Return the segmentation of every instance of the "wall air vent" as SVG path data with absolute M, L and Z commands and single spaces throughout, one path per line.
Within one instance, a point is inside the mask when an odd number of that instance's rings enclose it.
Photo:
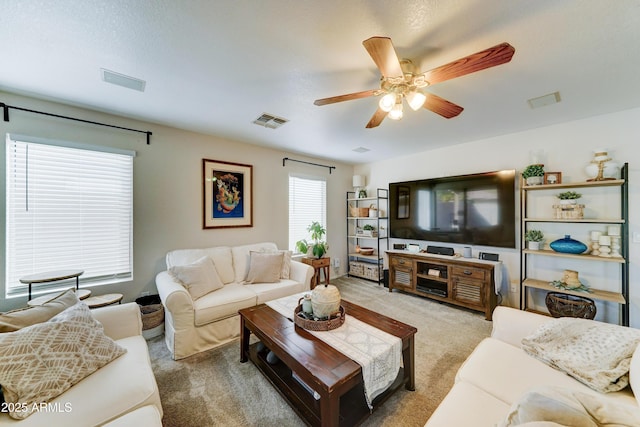
M 253 123 L 262 126 L 272 129 L 278 128 L 288 122 L 288 120 L 283 118 L 272 115 L 270 114 L 264 113 L 254 120 Z
M 145 90 L 146 82 L 143 80 L 132 77 L 101 68 L 100 70 L 101 72 L 102 80 L 106 82 L 142 92 Z

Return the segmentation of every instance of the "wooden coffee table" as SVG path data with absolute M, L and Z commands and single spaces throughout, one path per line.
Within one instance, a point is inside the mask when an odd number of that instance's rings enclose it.
M 361 366 L 307 331 L 294 325 L 293 321 L 262 303 L 258 306 L 240 310 L 241 326 L 241 349 L 240 361 L 244 363 L 250 359 L 287 401 L 300 417 L 312 426 L 355 426 L 369 416 L 370 412 L 365 399 Z M 394 383 L 373 401 L 374 410 L 382 404 L 391 394 L 402 386 L 411 391 L 415 390 L 414 357 L 414 337 L 416 328 L 346 301 L 341 300 L 347 314 L 402 339 L 403 365 Z M 320 395 L 319 401 L 291 375 L 294 373 Z M 272 365 L 265 360 L 269 350 L 273 351 L 281 361 Z M 260 349 L 259 343 L 250 345 L 251 332 L 268 348 Z

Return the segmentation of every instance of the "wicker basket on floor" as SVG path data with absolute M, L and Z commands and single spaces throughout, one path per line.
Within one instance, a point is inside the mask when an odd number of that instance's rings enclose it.
M 142 320 L 143 326 L 143 330 L 148 330 L 154 328 L 158 326 L 164 322 L 164 309 L 162 304 L 152 304 L 150 305 L 140 306 Z
M 593 319 L 596 314 L 596 307 L 594 301 L 588 298 L 584 297 L 566 294 L 558 292 L 550 292 L 546 294 L 545 302 L 550 314 L 554 317 L 571 317 L 589 319 Z

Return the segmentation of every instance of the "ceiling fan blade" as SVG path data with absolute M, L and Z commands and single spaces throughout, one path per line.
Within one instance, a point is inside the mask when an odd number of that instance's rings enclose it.
M 366 128 L 373 128 L 379 126 L 386 116 L 387 116 L 388 112 L 386 112 L 378 108 L 371 118 L 369 122 L 367 123 Z
M 426 98 L 425 102 L 423 106 L 427 109 L 448 119 L 455 117 L 463 111 L 463 107 L 462 107 L 431 93 L 426 94 Z
M 315 105 L 320 106 L 340 102 L 358 99 L 373 96 L 378 94 L 379 88 L 374 90 L 370 90 L 348 94 L 315 100 L 314 103 Z
M 397 77 L 404 76 L 401 66 L 394 47 L 390 38 L 386 37 L 372 37 L 362 42 L 368 52 L 384 77 Z
M 506 42 L 498 45 L 462 58 L 431 70 L 424 73 L 425 79 L 431 84 L 435 84 L 495 66 L 509 62 L 516 50 Z

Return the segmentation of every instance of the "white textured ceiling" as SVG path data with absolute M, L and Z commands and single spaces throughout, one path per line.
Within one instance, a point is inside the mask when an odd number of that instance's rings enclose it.
M 237 140 L 330 159 L 361 163 L 640 106 L 640 0 L 424 0 L 420 1 L 310 0 L 227 0 L 205 1 L 169 0 L 0 0 L 0 90 L 25 94 Z M 312 104 L 314 99 L 378 88 L 380 75 L 361 42 L 374 35 L 391 37 L 399 56 L 411 59 L 424 71 L 506 41 L 517 49 L 510 63 L 438 84 L 426 89 L 465 108 L 460 116 L 448 120 L 423 109 L 417 112 L 406 109 L 402 121 L 385 120 L 379 128 L 364 129 L 376 108 L 377 98 L 368 98 L 319 107 Z M 100 67 L 145 80 L 147 84 L 143 93 L 104 83 L 100 78 Z M 291 120 L 277 131 L 257 126 L 251 122 L 264 112 Z M 560 90 L 562 103 L 531 110 L 526 100 Z M 352 151 L 359 146 L 372 150 L 363 154 Z

